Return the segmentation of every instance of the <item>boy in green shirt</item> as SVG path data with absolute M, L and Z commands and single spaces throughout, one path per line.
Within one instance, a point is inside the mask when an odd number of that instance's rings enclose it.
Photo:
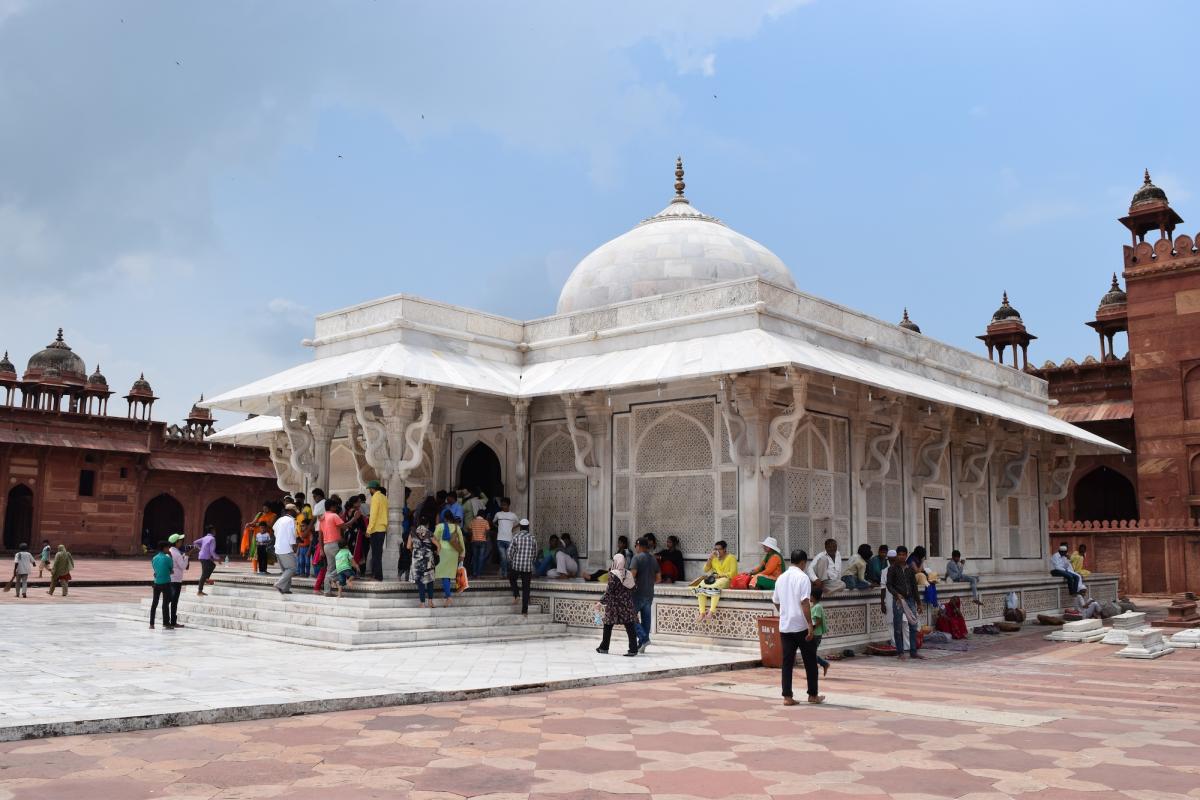
M 155 629 L 155 614 L 161 598 L 162 606 L 163 626 L 165 630 L 174 630 L 173 626 L 169 624 L 169 608 L 172 591 L 171 579 L 174 565 L 169 550 L 168 542 L 159 540 L 156 555 L 152 558 L 153 580 L 153 596 L 149 622 L 150 629 Z
M 818 650 L 817 661 L 822 669 L 822 678 L 827 674 L 830 662 L 819 655 L 819 649 L 822 637 L 826 634 L 827 627 L 824 609 L 821 603 L 822 595 L 822 589 L 814 583 L 811 593 L 812 604 L 810 610 L 813 626 L 814 650 Z
M 337 592 L 337 598 L 342 597 L 343 587 L 353 584 L 353 578 L 358 565 L 353 559 L 344 537 L 339 542 L 339 549 L 335 556 L 335 573 L 338 581 Z

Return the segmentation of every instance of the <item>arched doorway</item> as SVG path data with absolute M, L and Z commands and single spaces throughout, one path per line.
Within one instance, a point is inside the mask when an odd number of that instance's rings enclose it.
M 203 523 L 205 527 L 212 525 L 215 529 L 215 534 L 218 553 L 234 554 L 238 546 L 242 522 L 240 509 L 233 501 L 226 497 L 222 497 L 209 504 L 205 511 Z
M 459 467 L 458 486 L 481 490 L 490 498 L 503 496 L 503 488 L 501 464 L 495 451 L 483 442 L 477 442 L 464 456 Z
M 5 550 L 16 550 L 21 543 L 28 543 L 33 550 L 35 543 L 30 540 L 33 523 L 33 493 L 31 489 L 23 484 L 17 484 L 8 493 L 4 522 L 3 541 Z
M 1080 479 L 1076 485 L 1074 495 L 1074 517 L 1076 521 L 1138 520 L 1138 514 L 1136 493 L 1132 484 L 1124 475 L 1106 466 L 1100 466 Z
M 163 493 L 148 502 L 144 509 L 142 542 L 147 548 L 152 550 L 157 546 L 157 542 L 165 539 L 173 533 L 184 533 L 184 508 L 173 496 Z

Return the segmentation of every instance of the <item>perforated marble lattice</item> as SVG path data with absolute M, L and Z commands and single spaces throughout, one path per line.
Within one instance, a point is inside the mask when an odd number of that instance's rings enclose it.
M 668 534 L 678 535 L 684 554 L 698 555 L 708 552 L 716 536 L 715 506 L 716 482 L 713 474 L 650 477 L 638 476 L 634 479 L 636 525 L 638 530 L 654 531 L 662 542 Z M 729 542 L 731 550 L 736 547 L 736 542 Z
M 613 477 L 613 507 L 615 512 L 620 513 L 624 513 L 630 511 L 630 480 L 628 476 L 624 475 L 617 475 Z
M 866 632 L 867 620 L 867 609 L 863 606 L 846 606 L 846 607 L 826 608 L 826 615 L 827 629 L 826 638 L 833 638 L 843 636 L 859 635 Z
M 721 490 L 721 506 L 722 510 L 736 510 L 738 506 L 738 496 L 737 473 L 733 471 L 724 471 L 720 474 Z
M 635 463 L 638 474 L 708 470 L 713 468 L 712 440 L 696 418 L 673 411 L 664 415 L 645 430 L 636 443 Z
M 1089 593 L 1095 599 L 1101 602 L 1117 599 L 1117 587 L 1115 583 L 1108 582 L 1104 583 L 1098 583 L 1094 585 L 1089 585 Z
M 574 449 L 568 435 L 561 432 L 556 432 L 545 441 L 541 449 L 537 452 L 534 470 L 535 474 L 570 473 L 575 472 Z
M 633 437 L 640 438 L 645 431 L 664 415 L 674 412 L 696 419 L 710 437 L 715 431 L 714 415 L 716 411 L 715 400 L 707 399 L 705 400 L 669 401 L 638 406 L 633 410 L 634 422 Z
M 986 619 L 998 618 L 1003 616 L 1005 609 L 1005 602 L 1006 594 L 1002 593 L 986 593 L 981 595 L 982 606 L 980 608 L 980 612 L 981 618 Z
M 629 468 L 630 462 L 629 454 L 630 450 L 630 418 L 628 414 L 614 415 L 613 424 L 613 439 L 614 465 L 616 470 L 625 470 Z
M 570 533 L 580 545 L 586 541 L 583 535 L 587 528 L 586 478 L 581 477 L 537 478 L 532 481 L 533 529 L 544 539 L 553 534 Z
M 657 603 L 655 607 L 656 631 L 660 633 L 700 636 L 740 640 L 757 640 L 757 620 L 763 616 L 769 616 L 770 612 L 766 610 L 749 610 L 720 607 L 713 619 L 697 623 L 695 619 L 698 610 L 694 604 L 680 605 Z
M 1058 610 L 1062 608 L 1058 589 L 1039 589 L 1035 590 L 1026 590 L 1022 592 L 1022 606 L 1028 612 Z
M 575 627 L 598 628 L 595 622 L 595 610 L 596 600 L 585 600 L 559 597 L 554 600 L 553 621 Z
M 620 517 L 613 520 L 613 531 L 615 536 L 623 536 L 630 537 L 631 523 L 628 518 Z

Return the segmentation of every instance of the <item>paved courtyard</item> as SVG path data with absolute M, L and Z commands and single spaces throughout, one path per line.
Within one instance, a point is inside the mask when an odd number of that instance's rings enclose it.
M 1200 792 L 1200 651 L 1181 651 L 1153 662 L 1119 660 L 1107 646 L 1054 644 L 1024 635 L 1002 640 L 994 646 L 921 663 L 864 658 L 835 662 L 824 686 L 832 701 L 823 707 L 784 708 L 777 702 L 775 672 L 751 670 L 452 703 L 425 704 L 260 721 L 0 744 L 0 799 L 9 800 L 184 798 L 410 798 L 414 800 L 569 798 L 576 800 L 639 796 L 660 800 L 781 798 L 808 795 L 987 800 L 1002 798 L 1196 800 Z M 310 681 L 312 664 L 290 660 L 284 674 Z

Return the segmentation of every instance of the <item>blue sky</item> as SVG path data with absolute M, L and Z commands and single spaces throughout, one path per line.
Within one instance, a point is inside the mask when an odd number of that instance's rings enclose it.
M 1095 353 L 1095 335 L 1086 327 L 1128 240 L 1118 222 L 1146 166 L 1194 231 L 1200 228 L 1193 47 L 1200 14 L 1194 3 L 878 2 L 494 3 L 283 2 L 190 4 L 0 0 L 0 277 L 5 285 L 0 343 L 20 366 L 62 326 L 90 369 L 98 361 L 121 394 L 143 369 L 162 399 L 156 417 L 178 420 L 201 392 L 216 392 L 307 359 L 313 313 L 403 291 L 524 319 L 552 313 L 561 283 L 584 254 L 663 206 L 670 196 L 674 156 L 684 156 L 691 202 L 773 249 L 789 266 L 800 289 L 896 322 L 904 305 L 927 334 L 972 350 L 1005 288 L 1038 339 L 1030 354 L 1037 363 Z

